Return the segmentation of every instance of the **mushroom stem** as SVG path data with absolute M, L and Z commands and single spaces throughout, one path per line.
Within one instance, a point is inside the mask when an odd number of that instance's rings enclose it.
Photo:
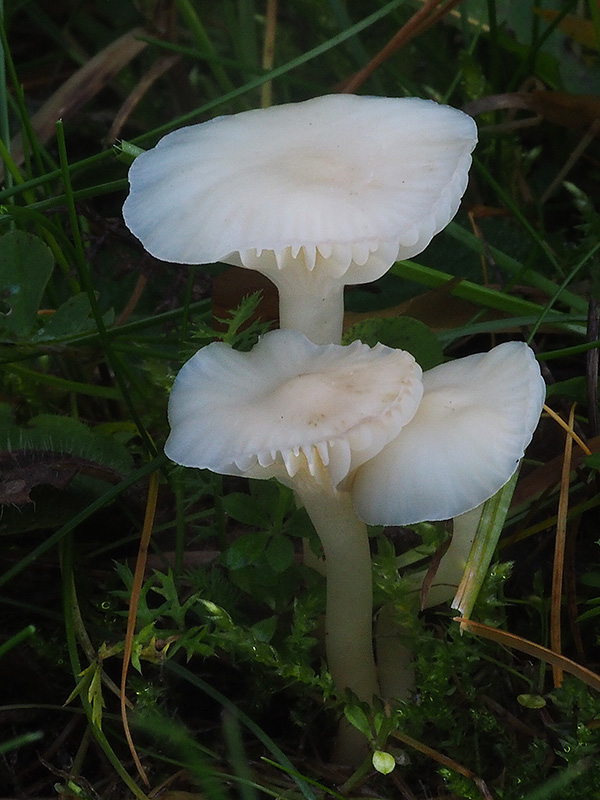
M 373 696 L 379 694 L 372 642 L 372 567 L 366 525 L 358 519 L 352 505 L 350 493 L 336 490 L 322 491 L 299 491 L 299 496 L 306 509 L 320 539 L 324 550 L 327 579 L 326 628 L 326 652 L 329 668 L 336 686 L 340 691 L 348 687 L 360 700 L 372 704 Z
M 279 296 L 279 307 L 280 327 L 299 331 L 316 344 L 341 344 L 344 309 L 344 285 L 340 282 L 322 288 L 316 294 L 304 297 L 300 283 L 285 285 L 278 284 Z

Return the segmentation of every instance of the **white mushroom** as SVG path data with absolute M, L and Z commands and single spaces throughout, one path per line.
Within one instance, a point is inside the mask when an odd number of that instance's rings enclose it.
M 184 365 L 174 384 L 169 404 L 169 417 L 172 429 L 164 451 L 173 461 L 186 466 L 210 469 L 218 473 L 261 478 L 274 477 L 294 489 L 307 511 L 323 544 L 327 573 L 326 652 L 331 673 L 338 688 L 351 688 L 360 699 L 369 703 L 379 690 L 372 648 L 372 583 L 369 544 L 364 520 L 376 524 L 408 524 L 421 520 L 450 518 L 477 506 L 497 491 L 513 475 L 536 426 L 544 400 L 544 385 L 532 351 L 522 343 L 505 343 L 490 351 L 436 367 L 424 375 L 410 354 L 377 344 L 373 349 L 357 341 L 349 346 L 315 344 L 302 334 L 291 330 L 276 330 L 263 336 L 251 352 L 239 352 L 220 342 L 205 347 Z M 356 761 L 352 736 L 337 755 Z
M 498 491 L 515 472 L 538 423 L 545 397 L 545 385 L 532 350 L 524 343 L 506 342 L 485 353 L 473 355 L 437 366 L 423 375 L 424 395 L 418 410 L 409 425 L 375 457 L 357 473 L 352 487 L 353 501 L 359 516 L 370 524 L 399 525 L 453 518 L 475 508 Z
M 163 138 L 155 148 L 137 157 L 129 173 L 131 189 L 122 211 L 127 225 L 152 255 L 167 261 L 194 264 L 220 261 L 257 270 L 268 276 L 279 288 L 281 327 L 299 330 L 318 343 L 341 342 L 344 284 L 367 283 L 381 277 L 396 260 L 416 256 L 454 216 L 467 183 L 467 175 L 477 136 L 474 120 L 458 110 L 417 98 L 390 98 L 330 95 L 301 102 L 244 112 L 177 130 Z
M 314 344 L 298 331 L 278 330 L 265 334 L 251 352 L 238 352 L 219 342 L 203 348 L 185 364 L 175 381 L 169 403 L 169 418 L 172 429 L 164 450 L 169 458 L 182 465 L 210 469 L 218 473 L 263 478 L 274 477 L 293 488 L 309 514 L 323 545 L 327 569 L 326 651 L 330 670 L 338 689 L 351 688 L 361 700 L 371 703 L 378 690 L 372 647 L 372 584 L 370 555 L 366 526 L 357 518 L 344 485 L 356 469 L 374 455 L 410 421 L 422 397 L 421 370 L 410 354 L 380 345 L 371 348 L 357 341 L 348 347 Z

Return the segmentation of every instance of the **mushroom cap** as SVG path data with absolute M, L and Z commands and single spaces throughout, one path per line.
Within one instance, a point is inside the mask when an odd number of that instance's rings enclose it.
M 421 369 L 410 354 L 379 345 L 372 348 L 357 341 L 350 346 L 314 344 L 298 331 L 276 329 L 264 335 L 250 352 L 239 352 L 222 343 L 213 343 L 197 352 L 179 371 L 168 402 L 171 432 L 164 449 L 168 457 L 181 465 L 209 469 L 218 473 L 261 478 L 276 477 L 287 485 L 299 486 L 300 481 L 334 488 L 355 468 L 376 453 L 412 418 L 422 397 Z
M 509 342 L 497 346 L 487 353 L 473 355 L 438 366 L 423 375 L 424 393 L 422 401 L 412 420 L 383 450 L 356 473 L 352 486 L 353 502 L 358 515 L 369 524 L 401 525 L 452 518 L 471 510 L 496 493 L 514 473 L 538 423 L 545 397 L 545 385 L 532 350 L 525 343 Z
M 130 193 L 122 210 L 126 224 L 149 252 L 161 260 L 192 264 L 222 262 L 258 269 L 274 279 L 281 270 L 325 272 L 336 278 L 345 275 L 344 284 L 377 280 L 396 260 L 409 258 L 422 251 L 437 232 L 444 228 L 456 212 L 467 184 L 467 175 L 477 136 L 475 122 L 460 110 L 418 98 L 389 98 L 347 95 L 328 95 L 310 100 L 238 113 L 174 131 L 159 141 L 155 148 L 138 156 L 129 171 Z

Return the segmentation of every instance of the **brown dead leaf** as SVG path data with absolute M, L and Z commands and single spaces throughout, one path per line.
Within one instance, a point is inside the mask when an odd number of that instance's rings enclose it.
M 458 617 L 454 621 L 458 622 L 462 630 L 466 628 L 469 632 L 516 650 L 543 661 L 568 673 L 573 675 L 584 683 L 597 691 L 600 691 L 600 675 L 588 669 L 566 657 L 536 643 L 506 631 L 496 628 L 466 618 Z
M 21 450 L 0 452 L 0 505 L 22 506 L 32 502 L 29 494 L 33 488 L 44 485 L 63 490 L 78 473 L 99 477 L 114 484 L 122 479 L 116 472 L 96 463 L 75 456 L 47 451 L 33 451 Z
M 575 94 L 551 90 L 539 89 L 533 91 L 508 93 L 483 97 L 467 104 L 462 108 L 466 113 L 476 116 L 480 114 L 503 109 L 510 110 L 527 110 L 539 118 L 570 129 L 588 131 L 600 121 L 600 97 L 595 95 Z

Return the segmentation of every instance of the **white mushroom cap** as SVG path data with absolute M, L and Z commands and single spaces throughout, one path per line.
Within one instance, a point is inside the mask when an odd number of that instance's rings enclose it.
M 424 392 L 423 399 L 412 421 L 375 457 L 357 471 L 352 485 L 353 501 L 359 517 L 371 524 L 405 525 L 427 520 L 439 520 L 455 517 L 476 507 L 498 491 L 514 473 L 538 423 L 545 397 L 545 386 L 533 353 L 525 343 L 509 342 L 495 347 L 489 353 L 472 355 L 434 368 L 423 375 Z
M 194 264 L 221 261 L 260 270 L 277 282 L 279 271 L 327 273 L 333 279 L 344 277 L 344 284 L 377 280 L 396 260 L 409 258 L 422 251 L 437 232 L 444 228 L 456 212 L 467 183 L 467 175 L 477 134 L 474 121 L 461 111 L 419 98 L 390 98 L 330 95 L 301 102 L 244 112 L 177 130 L 163 138 L 155 148 L 137 157 L 129 172 L 131 190 L 123 209 L 126 224 L 154 257 L 169 261 Z
M 336 487 L 349 473 L 384 447 L 414 415 L 422 396 L 421 370 L 410 354 L 377 344 L 373 349 L 357 341 L 349 346 L 313 344 L 301 333 L 290 330 L 276 330 L 265 334 L 251 352 L 238 352 L 223 343 L 212 343 L 198 352 L 183 367 L 177 377 L 169 400 L 169 419 L 172 429 L 164 450 L 170 459 L 185 466 L 207 468 L 218 473 L 263 478 L 274 477 L 295 488 L 303 481 L 324 487 Z

